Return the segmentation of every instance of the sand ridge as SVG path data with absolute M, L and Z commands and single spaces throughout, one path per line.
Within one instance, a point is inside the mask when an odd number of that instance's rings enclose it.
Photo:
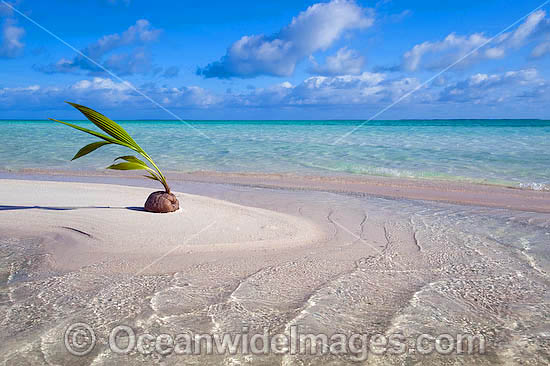
M 59 264 L 64 263 L 72 268 L 84 265 L 91 259 L 97 261 L 102 256 L 113 256 L 136 255 L 153 258 L 173 251 L 179 253 L 187 251 L 202 252 L 254 249 L 271 249 L 306 244 L 319 240 L 323 234 L 315 224 L 306 219 L 258 208 L 244 206 L 212 198 L 176 192 L 182 208 L 176 212 L 165 214 L 154 214 L 143 211 L 141 206 L 151 190 L 147 188 L 130 187 L 102 184 L 6 180 L 0 180 L 0 195 L 2 203 L 0 213 L 3 229 L 10 231 L 24 233 L 28 236 L 49 234 L 49 238 L 71 236 L 77 244 L 66 245 L 66 240 L 48 240 Z

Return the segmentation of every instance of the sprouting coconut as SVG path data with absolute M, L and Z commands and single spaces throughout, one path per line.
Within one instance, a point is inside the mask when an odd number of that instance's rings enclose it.
M 110 165 L 106 169 L 123 170 L 146 170 L 148 174 L 143 176 L 147 178 L 158 181 L 163 185 L 165 191 L 159 191 L 151 193 L 147 199 L 144 206 L 146 211 L 160 213 L 172 212 L 179 209 L 179 203 L 175 195 L 171 192 L 164 175 L 152 159 L 133 139 L 122 127 L 115 122 L 94 110 L 84 106 L 73 103 L 67 102 L 81 112 L 94 124 L 110 136 L 72 124 L 49 118 L 53 121 L 58 122 L 102 139 L 102 141 L 98 141 L 87 145 L 80 149 L 71 160 L 74 160 L 86 155 L 105 145 L 114 144 L 123 146 L 135 151 L 148 161 L 153 168 L 149 166 L 143 161 L 134 156 L 119 156 L 114 161 L 121 160 L 125 161 Z

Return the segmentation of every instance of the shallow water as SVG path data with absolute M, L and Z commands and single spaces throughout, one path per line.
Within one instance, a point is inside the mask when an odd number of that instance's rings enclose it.
M 222 257 L 186 254 L 187 262 L 178 272 L 137 275 L 125 273 L 127 258 L 117 258 L 73 271 L 58 274 L 43 244 L 54 241 L 90 240 L 76 233 L 66 231 L 39 238 L 1 236 L 0 249 L 5 282 L 1 288 L 2 306 L 1 358 L 8 364 L 54 364 L 103 365 L 152 363 L 165 365 L 188 364 L 275 364 L 284 365 L 349 364 L 349 356 L 271 355 L 143 355 L 136 351 L 126 356 L 115 355 L 106 345 L 109 332 L 115 325 L 126 324 L 140 332 L 177 334 L 187 330 L 199 333 L 239 333 L 246 324 L 251 335 L 265 326 L 275 333 L 287 334 L 293 325 L 299 326 L 303 333 L 323 334 L 404 334 L 408 341 L 406 354 L 368 355 L 365 364 L 519 364 L 546 365 L 550 356 L 548 317 L 550 313 L 550 215 L 515 211 L 321 192 L 297 191 L 198 183 L 174 183 L 174 190 L 201 194 L 242 204 L 270 209 L 308 218 L 322 226 L 326 234 L 323 240 L 301 248 L 239 253 Z M 420 334 L 459 334 L 482 334 L 487 343 L 485 354 L 416 354 L 412 340 Z M 96 331 L 98 343 L 90 355 L 83 357 L 69 355 L 62 344 L 63 332 L 74 321 L 84 321 Z
M 166 121 L 124 121 L 120 122 L 163 168 L 173 171 L 280 172 L 321 175 L 347 174 L 358 175 L 376 175 L 436 179 L 454 179 L 529 187 L 536 189 L 550 189 L 550 121 L 528 120 L 470 120 L 434 121 L 413 120 L 409 121 L 372 121 L 341 139 L 363 121 L 212 121 L 190 122 L 193 128 L 180 122 Z M 24 168 L 67 169 L 101 169 L 109 165 L 114 156 L 127 155 L 123 148 L 105 147 L 75 162 L 69 162 L 73 155 L 87 142 L 92 142 L 95 138 L 50 121 L 0 121 L 3 139 L 0 149 L 0 170 L 15 170 Z M 92 123 L 80 122 L 84 126 L 92 128 Z

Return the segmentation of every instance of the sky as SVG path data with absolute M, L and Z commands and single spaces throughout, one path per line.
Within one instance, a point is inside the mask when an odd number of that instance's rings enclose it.
M 450 1 L 350 0 L 206 1 L 68 0 L 0 0 L 0 119 L 82 118 L 64 100 L 86 105 L 116 119 L 353 119 L 550 118 L 550 5 L 541 1 L 475 0 Z

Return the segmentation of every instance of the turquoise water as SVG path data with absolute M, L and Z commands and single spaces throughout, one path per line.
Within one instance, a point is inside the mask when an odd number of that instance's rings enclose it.
M 375 121 L 368 123 L 336 144 L 333 143 L 363 121 L 200 121 L 190 122 L 194 129 L 181 122 L 169 121 L 121 121 L 120 123 L 166 171 L 276 172 L 321 175 L 371 175 L 460 180 L 531 187 L 535 189 L 550 189 L 550 121 L 528 120 L 408 120 L 404 121 Z M 108 146 L 76 161 L 70 161 L 75 152 L 86 143 L 96 141 L 93 137 L 50 121 L 0 121 L 2 140 L 0 147 L 0 170 L 16 170 L 27 168 L 45 168 L 78 170 L 101 169 L 109 164 L 113 157 L 127 153 L 122 147 Z M 84 127 L 93 128 L 92 123 L 79 121 Z

